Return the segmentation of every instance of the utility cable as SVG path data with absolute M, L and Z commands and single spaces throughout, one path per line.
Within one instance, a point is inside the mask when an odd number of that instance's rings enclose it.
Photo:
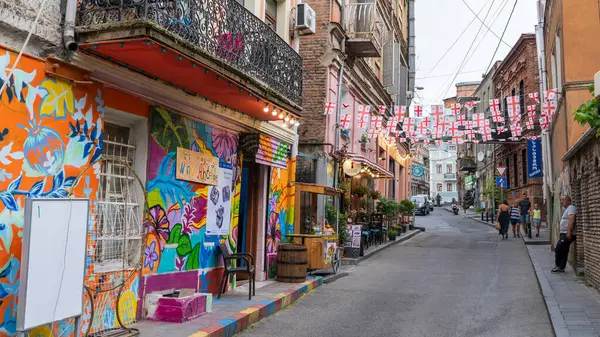
M 518 2 L 518 0 L 515 0 L 514 4 L 509 17 L 506 24 L 502 34 L 502 38 L 503 37 L 507 29 L 515 10 Z M 498 50 L 500 45 L 500 40 L 491 59 L 486 71 L 486 73 L 488 72 L 492 64 L 496 54 Z
M 454 73 L 450 73 L 448 74 L 438 75 L 426 77 L 421 77 L 416 79 L 428 79 L 435 78 L 448 77 L 454 75 Z M 462 74 L 466 74 L 470 73 L 481 72 L 487 70 L 484 68 L 482 69 L 474 70 L 470 71 L 466 71 L 459 73 Z M 471 56 L 473 55 L 472 53 Z
M 451 80 L 448 88 L 444 91 L 442 91 L 442 96 L 445 95 L 450 88 L 452 84 L 456 79 L 462 68 L 466 62 L 466 60 L 477 39 L 477 38 L 481 32 L 484 26 L 483 24 L 482 24 L 479 29 L 469 48 L 458 69 L 455 75 L 452 80 Z M 486 20 L 493 6 L 494 0 L 492 4 L 488 10 L 484 19 L 484 21 Z M 498 45 L 499 47 L 500 43 L 500 41 Z
M 30 29 L 22 47 L 18 54 L 18 55 L 5 81 L 0 89 L 0 97 L 1 97 L 9 83 L 10 79 L 14 72 L 30 39 L 37 26 L 39 19 L 47 1 L 48 0 L 43 0 L 39 8 L 35 19 Z
M 475 16 L 487 29 L 490 32 L 496 37 L 503 43 L 510 48 L 512 48 L 509 44 L 504 41 L 503 38 L 498 36 L 490 27 L 485 24 L 484 20 L 481 20 L 479 17 L 468 4 L 465 0 L 461 0 L 467 7 Z
M 500 16 L 502 12 L 508 3 L 508 1 L 505 1 L 502 5 L 498 7 L 498 8 L 492 16 L 496 16 L 495 17 L 491 23 L 490 25 L 493 26 Z M 485 40 L 485 37 L 489 31 L 486 31 L 483 37 L 478 43 L 475 48 L 477 49 L 481 43 Z M 467 60 L 468 63 L 474 55 L 474 53 L 472 53 Z M 486 70 L 488 69 L 483 69 Z

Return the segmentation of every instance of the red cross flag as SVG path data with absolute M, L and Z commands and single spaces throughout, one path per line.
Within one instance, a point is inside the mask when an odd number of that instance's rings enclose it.
M 544 104 L 543 109 L 546 115 L 551 119 L 554 114 L 556 111 L 556 101 L 554 100 L 548 100 L 544 102 Z
M 379 113 L 383 115 L 384 113 L 385 115 L 386 107 L 387 106 L 380 105 L 379 108 Z
M 392 132 L 396 130 L 396 127 L 398 123 L 398 121 L 397 117 L 392 117 L 388 122 L 386 126 L 387 131 L 391 134 Z
M 431 108 L 431 115 L 433 118 L 435 124 L 439 124 L 440 121 L 442 121 L 442 118 L 444 114 L 443 107 L 443 105 L 432 105 Z
M 467 107 L 468 111 L 470 111 L 481 101 L 470 101 L 465 103 L 465 107 Z
M 413 131 L 415 126 L 413 118 L 409 117 L 405 117 L 403 124 L 403 129 L 406 131 Z
M 536 106 L 537 105 L 528 105 L 527 107 L 528 115 L 530 118 L 534 118 L 531 116 L 535 116 L 536 110 L 535 112 Z
M 358 126 L 359 128 L 363 128 L 367 126 L 368 124 L 369 117 L 370 111 L 370 106 L 366 105 L 359 105 L 358 114 Z
M 539 96 L 540 95 L 536 92 L 534 93 L 530 93 L 529 92 L 528 97 L 534 101 L 538 104 L 540 103 Z
M 453 103 L 455 104 L 451 104 L 451 108 L 453 115 L 457 115 L 460 112 L 461 108 L 461 104 L 457 103 Z
M 539 120 L 540 124 L 540 127 L 544 130 L 546 130 L 548 128 L 549 124 L 549 119 L 547 115 L 543 114 L 540 118 Z
M 368 138 L 371 139 L 376 138 L 378 133 L 378 130 L 371 128 L 370 130 L 369 128 L 368 134 Z
M 509 119 L 513 120 L 517 118 L 516 117 L 520 115 L 520 105 L 519 96 L 508 96 L 510 97 L 506 97 L 507 104 L 507 108 Z
M 456 122 L 452 122 L 450 126 L 447 130 L 448 133 L 447 134 L 452 137 L 457 137 L 463 134 L 461 132 L 459 129 L 459 124 Z
M 491 132 L 491 128 L 487 127 L 484 127 L 482 131 L 482 140 L 487 141 L 491 140 L 492 139 Z
M 501 111 L 497 110 L 495 110 L 491 112 L 493 122 L 498 123 L 504 123 L 504 115 Z
M 533 130 L 534 128 L 534 124 L 531 120 L 527 120 L 529 121 L 526 121 L 526 126 L 527 130 Z
M 416 105 L 414 109 L 414 117 L 421 117 L 423 112 L 422 107 L 420 105 Z
M 422 122 L 418 124 L 417 129 L 417 133 L 421 135 L 425 135 L 427 130 L 427 125 L 424 123 Z
M 325 110 L 324 115 L 329 115 L 333 112 L 334 112 L 336 107 L 336 103 L 334 102 L 328 102 L 325 107 Z
M 474 135 L 474 131 L 471 129 L 466 129 L 462 132 L 464 132 L 464 134 L 469 141 L 473 140 Z
M 556 89 L 552 89 L 545 91 L 545 100 L 547 101 L 551 100 L 555 100 L 558 92 L 559 91 L 555 88 Z
M 345 114 L 343 118 L 340 120 L 342 129 L 349 129 L 352 121 L 352 117 L 351 114 Z
M 436 139 L 435 144 L 438 148 L 443 144 L 443 141 L 441 140 L 437 140 Z
M 491 99 L 489 102 L 490 108 L 490 110 L 492 113 L 497 112 L 495 113 L 500 113 L 501 109 L 500 108 L 500 100 L 498 99 Z
M 459 113 L 456 116 L 456 121 L 459 125 L 464 126 L 466 122 L 465 120 L 465 116 L 463 114 Z
M 401 143 L 406 143 L 406 138 L 400 138 L 397 140 Z
M 406 114 L 406 106 L 395 106 L 394 109 L 394 114 L 398 119 L 399 120 L 403 120 Z
M 382 125 L 383 118 L 380 116 L 373 116 L 371 119 L 370 127 L 373 129 L 377 129 L 377 130 L 381 129 Z
M 522 129 L 520 124 L 518 123 L 516 124 L 511 125 L 511 133 L 513 137 L 516 137 L 521 136 L 522 132 Z
M 478 113 L 473 115 L 473 127 L 478 128 L 483 128 L 485 125 L 485 117 L 484 113 Z

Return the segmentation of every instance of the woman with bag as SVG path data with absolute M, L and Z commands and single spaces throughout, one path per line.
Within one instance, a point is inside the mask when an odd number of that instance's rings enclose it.
M 499 234 L 501 234 L 503 238 L 504 239 L 508 239 L 508 230 L 510 219 L 510 207 L 507 200 L 503 200 L 502 204 L 499 206 L 497 220 L 497 228 L 499 228 Z

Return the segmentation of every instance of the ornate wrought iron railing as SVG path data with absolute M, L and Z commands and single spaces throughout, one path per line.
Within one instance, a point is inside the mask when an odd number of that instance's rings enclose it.
M 297 105 L 302 103 L 302 75 L 303 64 L 301 56 L 268 26 L 261 20 L 246 9 L 235 0 L 78 0 L 77 26 L 92 30 L 93 26 L 103 29 L 116 24 L 143 22 L 160 27 L 195 46 L 209 56 L 234 68 L 248 77 L 259 80 L 281 95 Z

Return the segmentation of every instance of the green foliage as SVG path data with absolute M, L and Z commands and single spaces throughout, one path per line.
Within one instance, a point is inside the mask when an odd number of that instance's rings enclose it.
M 379 199 L 381 197 L 381 193 L 379 191 L 375 190 L 374 190 L 370 192 L 371 198 L 375 200 Z
M 591 128 L 596 130 L 596 136 L 600 136 L 600 115 L 598 111 L 598 105 L 600 104 L 600 100 L 596 98 L 592 98 L 580 106 L 573 114 L 574 120 L 583 125 L 588 124 Z M 589 87 L 590 92 L 593 96 L 594 90 L 594 84 Z
M 475 210 L 476 213 L 480 213 L 484 211 L 484 209 L 479 207 L 476 207 Z
M 368 188 L 363 186 L 357 186 L 352 190 L 352 194 L 357 195 L 355 196 L 361 197 L 368 194 L 369 192 Z
M 200 244 L 196 244 L 188 257 L 185 265 L 185 269 L 188 270 L 195 270 L 199 269 L 200 265 Z
M 489 200 L 495 199 L 495 203 L 493 204 L 499 205 L 501 201 L 500 199 L 501 195 L 501 189 L 497 186 L 494 178 L 489 178 L 484 184 L 484 189 L 483 193 L 485 197 Z M 494 207 L 493 205 L 489 205 L 489 207 Z
M 367 200 L 363 199 L 362 198 L 359 202 L 359 205 L 361 209 L 366 209 L 367 205 Z
M 364 134 L 361 136 L 361 140 L 360 138 L 359 143 L 363 144 L 367 144 L 368 142 L 368 138 L 366 134 Z
M 182 257 L 187 255 L 188 254 L 192 251 L 192 244 L 190 239 L 188 235 L 184 234 L 179 237 L 177 249 L 176 250 L 178 255 Z
M 388 238 L 393 239 L 397 236 L 397 231 L 395 230 L 390 230 L 386 233 L 388 233 Z
M 413 215 L 415 204 L 409 200 L 403 200 L 400 202 L 402 206 L 401 211 L 402 215 L 406 216 Z

